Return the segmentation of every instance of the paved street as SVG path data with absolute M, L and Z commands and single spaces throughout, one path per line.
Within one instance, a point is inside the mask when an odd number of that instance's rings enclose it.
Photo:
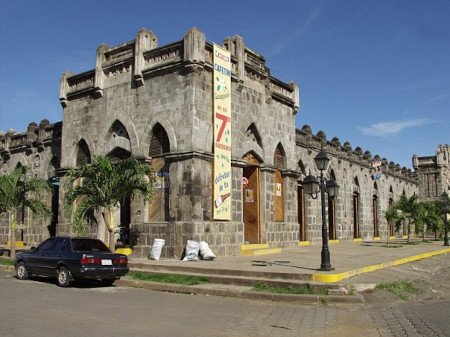
M 274 336 L 447 336 L 450 331 L 448 316 L 450 305 L 448 254 L 368 274 L 354 280 L 366 282 L 370 275 L 379 282 L 390 278 L 411 280 L 423 291 L 406 301 L 398 300 L 389 293 L 379 290 L 366 296 L 367 304 L 300 305 L 209 296 L 194 296 L 159 292 L 123 287 L 111 287 L 82 286 L 66 289 L 58 288 L 54 283 L 43 279 L 36 281 L 20 281 L 4 272 L 0 273 L 0 297 L 2 301 L 0 308 L 0 336 L 80 336 L 81 331 L 84 336 Z

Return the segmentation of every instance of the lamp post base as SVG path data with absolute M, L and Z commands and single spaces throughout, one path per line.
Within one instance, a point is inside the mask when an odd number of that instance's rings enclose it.
M 321 253 L 321 265 L 319 270 L 322 271 L 330 271 L 335 269 L 331 267 L 330 254 L 327 246 L 324 246 Z

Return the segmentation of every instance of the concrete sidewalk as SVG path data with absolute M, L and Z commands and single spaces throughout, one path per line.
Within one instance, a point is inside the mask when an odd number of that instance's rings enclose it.
M 450 247 L 444 247 L 442 241 L 422 242 L 414 239 L 414 244 L 406 244 L 406 240 L 396 240 L 389 243 L 390 248 L 386 247 L 386 242 L 376 241 L 343 243 L 331 244 L 329 247 L 331 258 L 332 271 L 319 271 L 322 245 L 313 245 L 284 249 L 279 254 L 256 256 L 220 257 L 212 261 L 189 261 L 185 262 L 173 259 L 162 259 L 158 261 L 130 258 L 130 268 L 146 267 L 146 269 L 179 271 L 206 274 L 250 275 L 271 274 L 275 277 L 327 283 L 334 283 L 358 275 L 375 271 L 379 269 L 406 263 L 440 254 L 450 253 Z
M 209 283 L 195 286 L 136 281 L 126 277 L 117 282 L 120 285 L 163 291 L 193 294 L 202 294 L 275 301 L 325 303 L 363 303 L 365 298 L 357 292 L 372 289 L 377 285 L 371 280 L 378 278 L 377 270 L 383 269 L 442 254 L 450 253 L 450 247 L 444 247 L 442 241 L 422 242 L 414 239 L 414 244 L 406 244 L 406 240 L 401 239 L 390 242 L 388 249 L 385 242 L 376 241 L 364 242 L 338 243 L 329 246 L 333 271 L 319 271 L 322 245 L 313 245 L 284 249 L 278 254 L 259 256 L 220 257 L 212 261 L 183 261 L 172 259 L 162 259 L 158 261 L 130 258 L 129 266 L 132 271 L 142 271 L 152 273 L 158 273 L 207 276 Z M 260 282 L 269 286 L 280 287 L 308 285 L 320 293 L 320 288 L 328 288 L 328 295 L 292 295 L 257 292 L 252 287 Z M 356 290 L 352 296 L 342 296 L 352 289 Z

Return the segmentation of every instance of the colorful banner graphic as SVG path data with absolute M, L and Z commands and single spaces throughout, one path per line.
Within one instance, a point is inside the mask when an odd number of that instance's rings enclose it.
M 231 220 L 231 188 L 232 184 L 231 177 L 231 61 L 229 52 L 214 44 L 213 51 L 213 61 L 214 65 L 213 82 L 213 104 L 214 144 L 214 163 L 213 196 L 214 200 L 213 209 L 213 216 L 214 220 Z

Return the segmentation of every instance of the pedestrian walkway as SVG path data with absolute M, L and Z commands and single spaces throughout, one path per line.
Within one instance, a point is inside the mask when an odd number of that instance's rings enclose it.
M 313 245 L 282 249 L 281 253 L 264 256 L 250 256 L 220 257 L 212 261 L 183 261 L 175 259 L 162 259 L 158 261 L 132 258 L 130 260 L 130 267 L 156 270 L 167 270 L 191 273 L 230 275 L 239 276 L 249 275 L 285 279 L 291 279 L 329 283 L 334 283 L 361 274 L 433 256 L 433 255 L 449 253 L 450 247 L 444 247 L 442 241 L 435 241 L 423 242 L 416 240 L 411 244 L 406 244 L 406 240 L 395 240 L 386 245 L 386 242 L 377 241 L 342 243 L 333 244 L 329 246 L 333 271 L 320 271 L 321 245 Z

